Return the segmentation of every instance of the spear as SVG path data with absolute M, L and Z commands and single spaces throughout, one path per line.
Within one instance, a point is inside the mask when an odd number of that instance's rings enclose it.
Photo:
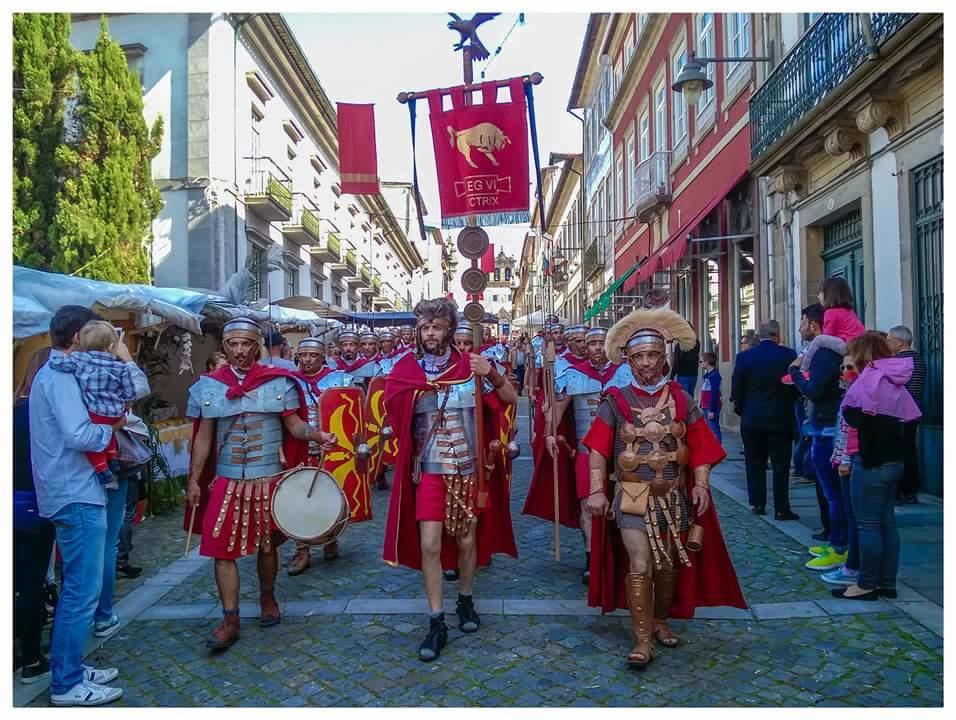
M 557 433 L 556 405 L 554 379 L 555 348 L 553 340 L 549 339 L 544 370 L 545 398 L 548 405 L 548 412 L 550 417 L 552 433 Z M 556 561 L 561 561 L 560 532 L 560 513 L 558 465 L 557 451 L 552 457 L 552 468 L 554 499 L 554 541 L 555 545 L 554 552 Z

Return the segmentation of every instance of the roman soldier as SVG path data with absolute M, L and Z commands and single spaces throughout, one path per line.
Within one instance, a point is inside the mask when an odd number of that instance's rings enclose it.
M 586 326 L 582 325 L 575 325 L 567 329 L 565 335 L 568 352 L 559 367 L 557 359 L 556 361 L 555 378 L 566 369 L 566 364 L 579 363 L 588 360 L 587 342 L 586 337 L 590 329 Z
M 609 362 L 605 347 L 606 329 L 597 327 L 586 332 L 587 355 L 584 361 L 567 365 L 555 379 L 555 393 L 556 405 L 554 415 L 559 425 L 563 424 L 567 409 L 573 409 L 570 415 L 573 437 L 576 441 L 576 447 L 571 446 L 566 436 L 555 435 L 550 411 L 545 413 L 544 443 L 550 457 L 558 456 L 559 468 L 562 463 L 569 464 L 571 468 L 559 490 L 559 499 L 563 507 L 575 504 L 579 509 L 580 527 L 585 541 L 586 561 L 581 580 L 587 585 L 589 574 L 591 539 L 591 519 L 584 505 L 589 493 L 588 474 L 588 452 L 581 442 L 591 425 L 602 397 L 610 387 L 624 387 L 630 385 L 633 377 L 627 364 Z M 529 490 L 525 512 L 550 521 L 554 519 L 554 500 L 553 483 L 541 481 L 540 474 Z
M 381 371 L 377 361 L 371 358 L 360 356 L 359 352 L 360 346 L 360 336 L 354 329 L 346 328 L 339 332 L 337 342 L 340 352 L 340 356 L 332 367 L 336 369 L 342 370 L 350 375 L 359 383 L 375 376 Z
M 668 382 L 665 372 L 668 342 L 674 341 L 687 351 L 696 343 L 695 333 L 685 320 L 667 308 L 632 311 L 611 329 L 607 338 L 608 355 L 615 363 L 625 356 L 635 380 L 626 387 L 610 387 L 582 444 L 589 450 L 589 494 L 586 505 L 593 518 L 591 567 L 588 602 L 606 612 L 628 607 L 636 643 L 626 659 L 631 666 L 645 667 L 655 656 L 655 643 L 673 648 L 679 641 L 667 623 L 668 617 L 690 618 L 697 607 L 721 605 L 746 607 L 722 534 L 710 493 L 710 470 L 726 456 L 694 401 L 676 382 Z
M 400 337 L 401 341 L 400 346 L 403 350 L 410 351 L 415 351 L 415 346 L 413 340 L 413 328 L 406 326 L 401 328 Z
M 506 407 L 516 403 L 517 393 L 485 357 L 459 351 L 450 345 L 459 317 L 453 300 L 445 298 L 421 301 L 415 308 L 417 353 L 402 356 L 387 379 L 386 408 L 396 427 L 411 430 L 397 434 L 399 445 L 385 537 L 384 558 L 387 563 L 422 570 L 430 616 L 429 631 L 418 652 L 423 662 L 437 659 L 448 638 L 443 610 L 442 568 L 461 570 L 457 611 L 460 629 L 467 634 L 478 630 L 480 622 L 471 595 L 476 566 L 487 566 L 492 554 L 503 553 L 518 557 L 509 511 L 509 490 L 504 471 L 505 460 L 499 448 L 490 453 L 487 438 L 495 438 L 495 427 Z
M 537 392 L 530 400 L 534 405 L 532 448 L 533 466 L 531 485 L 521 514 L 536 516 L 554 522 L 553 490 L 554 486 L 554 468 L 545 445 L 545 425 L 549 410 L 547 402 L 549 396 L 554 390 L 554 381 L 550 390 L 544 386 L 545 355 L 548 341 L 553 341 L 555 349 L 554 379 L 571 365 L 571 354 L 565 339 L 565 328 L 556 315 L 549 315 L 546 319 L 544 334 L 538 344 L 540 348 L 540 366 L 538 349 L 535 347 L 536 382 Z M 559 521 L 561 525 L 576 530 L 580 529 L 580 508 L 575 491 L 563 491 L 567 488 L 574 488 L 574 462 L 567 452 L 562 454 L 557 465 L 559 496 Z M 573 448 L 576 442 L 573 419 L 570 415 L 566 415 L 559 424 L 555 436 L 563 438 L 569 447 Z M 543 502 L 545 497 L 551 497 L 550 503 Z
M 307 454 L 309 441 L 330 449 L 335 443 L 335 436 L 309 426 L 303 390 L 288 369 L 259 364 L 261 336 L 259 325 L 243 317 L 224 324 L 222 348 L 230 364 L 200 378 L 188 389 L 187 416 L 195 419 L 187 493 L 186 530 L 201 532 L 200 555 L 215 558 L 215 576 L 225 618 L 205 645 L 213 649 L 225 649 L 239 638 L 239 576 L 236 558 L 258 552 L 257 567 L 260 587 L 261 627 L 278 625 L 282 617 L 274 594 L 278 563 L 278 547 L 286 538 L 274 525 L 270 506 L 274 491 L 283 469 L 281 457 L 296 466 Z
M 375 332 L 369 331 L 361 334 L 360 339 L 360 349 L 362 357 L 368 360 L 379 361 L 379 337 Z
M 307 410 L 307 419 L 311 427 L 320 428 L 319 399 L 323 391 L 331 388 L 350 387 L 354 385 L 354 378 L 340 370 L 334 370 L 327 365 L 325 360 L 326 346 L 318 337 L 307 337 L 298 343 L 297 353 L 299 360 L 299 368 L 294 374 L 303 389 Z M 310 546 L 301 542 L 296 542 L 296 550 L 287 571 L 291 577 L 300 574 L 311 566 Z M 322 451 L 318 443 L 310 441 L 307 455 L 303 464 L 313 467 L 318 467 Z M 323 547 L 324 560 L 330 561 L 339 558 L 339 548 L 338 541 L 333 541 Z M 351 510 L 356 493 L 349 491 L 353 488 L 343 488 Z

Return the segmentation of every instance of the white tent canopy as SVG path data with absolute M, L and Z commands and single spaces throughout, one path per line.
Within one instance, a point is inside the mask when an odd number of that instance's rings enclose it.
M 551 313 L 545 313 L 541 310 L 537 310 L 529 315 L 522 316 L 513 320 L 511 325 L 526 327 L 532 327 L 543 326 L 545 316 Z M 558 316 L 561 323 L 566 325 L 568 321 L 566 318 Z

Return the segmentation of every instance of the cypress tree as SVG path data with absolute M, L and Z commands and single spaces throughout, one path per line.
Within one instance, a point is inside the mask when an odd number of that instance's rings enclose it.
M 129 68 L 123 50 L 109 35 L 107 22 L 104 16 L 96 46 L 89 54 L 77 56 L 77 92 L 74 103 L 66 110 L 65 142 L 56 148 L 56 165 L 59 171 L 59 188 L 49 234 L 50 270 L 110 281 L 149 283 L 151 275 L 150 248 L 152 220 L 162 207 L 161 194 L 152 179 L 151 161 L 159 152 L 163 127 L 162 118 L 158 118 L 150 131 L 143 117 L 142 91 L 139 79 Z
M 16 263 L 33 267 L 48 268 L 52 266 L 52 250 L 47 232 L 53 219 L 59 184 L 56 162 L 57 152 L 63 142 L 64 107 L 75 95 L 74 82 L 77 56 L 70 43 L 70 18 L 68 14 L 31 13 L 13 15 L 13 256 Z

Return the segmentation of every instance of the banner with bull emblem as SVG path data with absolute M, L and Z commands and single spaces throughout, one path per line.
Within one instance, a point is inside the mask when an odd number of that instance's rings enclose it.
M 503 95 L 510 92 L 510 100 L 498 101 L 499 89 L 495 82 L 480 83 L 481 103 L 465 105 L 465 86 L 427 92 L 431 125 L 437 168 L 442 220 L 443 227 L 464 227 L 468 216 L 476 216 L 480 226 L 529 222 L 529 186 L 527 103 L 522 78 L 514 78 L 500 91 Z M 445 94 L 451 97 L 451 110 L 442 109 Z

